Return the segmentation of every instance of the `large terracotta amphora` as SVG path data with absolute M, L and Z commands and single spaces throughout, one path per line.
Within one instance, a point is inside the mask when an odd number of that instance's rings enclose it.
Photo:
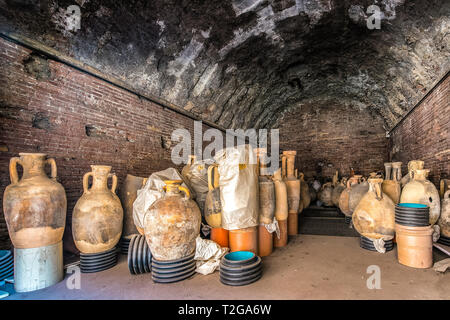
M 4 191 L 3 200 L 3 208 L 6 222 L 11 240 L 15 248 L 33 248 L 47 246 L 55 244 L 61 241 L 63 236 L 65 224 L 67 204 L 65 191 L 62 185 L 56 181 L 57 172 L 56 161 L 52 158 L 46 160 L 46 154 L 40 153 L 20 153 L 20 158 L 17 157 L 11 158 L 9 167 L 11 183 Z M 44 170 L 46 164 L 51 165 L 51 179 L 48 178 Z M 17 163 L 23 167 L 23 177 L 19 179 L 17 171 Z
M 446 236 L 444 237 L 450 238 L 450 190 L 447 190 L 445 193 L 443 198 L 441 202 L 441 213 L 438 222 L 441 231 L 441 235 Z
M 400 181 L 401 177 L 401 168 L 402 162 L 395 162 L 390 164 L 389 162 L 390 168 L 387 167 L 385 162 L 386 172 L 386 177 L 382 184 L 382 191 L 391 198 L 395 204 L 398 204 L 400 199 L 401 191 Z
M 288 218 L 288 235 L 294 235 L 298 234 L 298 214 L 300 206 L 300 181 L 295 175 L 295 161 L 296 151 L 283 151 L 282 162 L 282 168 L 284 172 L 284 181 L 286 185 L 287 189 L 288 201 L 288 209 L 289 213 Z
M 347 179 L 345 177 L 341 179 L 341 181 L 337 183 L 333 189 L 331 197 L 333 205 L 337 207 L 339 207 L 339 200 L 342 192 L 346 189 Z
M 190 198 L 190 193 L 188 189 L 182 186 L 182 180 L 165 180 L 165 193 L 163 197 L 155 201 L 146 212 L 144 220 L 144 229 L 146 240 L 154 257 L 158 260 L 173 260 L 182 258 L 190 255 L 195 251 L 196 239 L 200 232 L 201 220 L 201 215 L 200 210 L 196 202 Z
M 286 245 L 288 237 L 287 230 L 288 209 L 287 190 L 285 183 L 282 178 L 281 169 L 278 169 L 274 174 L 272 178 L 274 183 L 275 189 L 275 217 L 278 222 L 280 230 L 280 237 L 274 236 L 274 247 L 282 247 Z
M 413 169 L 414 170 L 420 170 L 424 169 L 424 161 L 418 160 L 412 160 L 408 162 L 408 173 L 402 178 L 401 178 L 400 182 L 402 189 L 411 179 Z
M 349 202 L 350 192 L 353 185 L 355 185 L 359 184 L 363 182 L 363 178 L 362 175 L 354 175 L 349 178 L 349 179 L 346 184 L 346 188 L 342 191 L 340 196 L 339 199 L 339 207 L 342 213 L 347 216 L 350 217 L 352 216 L 352 211 L 350 211 L 349 206 Z
M 45 288 L 62 280 L 64 275 L 63 268 L 63 252 L 62 241 L 65 225 L 67 204 L 65 190 L 56 180 L 57 172 L 56 162 L 53 158 L 47 159 L 45 154 L 39 153 L 19 153 L 20 157 L 11 158 L 9 167 L 11 183 L 5 190 L 3 197 L 3 209 L 10 237 L 14 247 L 14 286 L 16 292 L 27 292 Z M 44 168 L 47 163 L 51 166 L 51 179 L 47 178 Z M 17 171 L 17 164 L 23 167 L 23 174 L 20 180 Z
M 332 182 L 328 182 L 324 184 L 323 184 L 318 194 L 318 200 L 322 202 L 324 206 L 329 207 L 333 206 L 332 198 L 333 186 Z
M 122 187 L 119 194 L 124 212 L 123 225 L 122 237 L 129 237 L 134 234 L 138 234 L 139 233 L 134 223 L 133 216 L 133 204 L 137 197 L 137 190 L 141 189 L 145 184 L 148 178 L 139 177 L 129 174 L 127 174 L 126 178 Z
M 379 178 L 368 178 L 369 189 L 368 192 L 362 197 L 354 211 L 352 219 L 354 227 L 361 235 L 371 239 L 378 239 L 387 236 L 393 236 L 395 231 L 395 205 L 393 201 L 382 192 L 382 188 L 381 186 L 383 179 Z
M 411 177 L 410 181 L 404 187 L 401 194 L 400 201 L 402 203 L 417 203 L 426 205 L 430 207 L 429 221 L 431 225 L 435 224 L 439 218 L 440 212 L 440 200 L 439 193 L 437 189 L 434 184 L 427 180 L 428 175 L 430 171 L 429 169 L 423 169 L 421 170 L 412 170 L 410 173 Z
M 99 253 L 106 251 L 115 247 L 121 237 L 123 222 L 123 211 L 120 200 L 116 194 L 117 180 L 117 176 L 110 173 L 112 166 L 98 165 L 91 165 L 92 171 L 85 174 L 83 178 L 83 194 L 77 202 L 74 208 L 72 218 L 72 231 L 75 244 L 82 254 Z M 111 189 L 108 188 L 108 178 L 112 178 L 112 185 Z M 92 185 L 89 189 L 89 178 L 92 177 Z

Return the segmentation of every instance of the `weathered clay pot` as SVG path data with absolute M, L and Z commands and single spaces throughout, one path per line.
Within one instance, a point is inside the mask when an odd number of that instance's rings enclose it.
M 288 207 L 289 213 L 298 213 L 300 200 L 300 180 L 296 178 L 294 173 L 295 169 L 294 167 L 295 161 L 296 151 L 284 151 L 282 158 L 282 167 L 286 167 L 286 174 L 284 177 L 284 181 L 286 185 L 287 189 L 288 203 Z
M 450 238 L 450 190 L 447 190 L 445 193 L 443 198 L 441 202 L 441 213 L 438 222 L 439 228 L 440 226 L 441 235 Z
M 342 213 L 343 213 L 347 216 L 351 217 L 352 215 L 352 211 L 350 211 L 349 206 L 349 199 L 351 187 L 356 184 L 362 183 L 363 179 L 362 175 L 352 175 L 347 182 L 346 187 L 341 193 L 340 197 L 339 198 L 339 207 Z
M 336 184 L 337 185 L 333 188 L 332 195 L 332 202 L 334 206 L 339 207 L 339 201 L 341 194 L 346 188 L 347 179 L 346 178 L 342 178 L 340 182 Z
M 123 223 L 123 210 L 119 198 L 115 193 L 117 185 L 117 176 L 110 173 L 112 166 L 95 165 L 91 165 L 92 171 L 85 174 L 83 178 L 83 186 L 84 192 L 77 202 L 74 208 L 72 218 L 72 231 L 75 244 L 81 253 L 98 253 L 106 251 L 113 248 L 118 242 L 121 236 Z M 92 176 L 93 180 L 92 187 L 88 189 L 88 179 Z M 111 189 L 108 188 L 107 183 L 109 177 L 112 177 L 112 185 Z
M 369 188 L 369 184 L 367 181 L 363 181 L 359 184 L 355 185 L 351 187 L 349 194 L 349 211 L 353 213 L 363 196 L 368 192 Z
M 450 190 L 450 179 L 441 179 L 440 182 L 440 191 L 439 191 L 441 199 L 444 198 L 444 195 L 447 190 Z
M 40 153 L 20 153 L 20 158 L 17 157 L 11 158 L 9 167 L 11 183 L 4 191 L 3 200 L 3 208 L 6 222 L 11 240 L 15 248 L 24 249 L 48 246 L 58 243 L 62 240 L 65 224 L 67 204 L 65 191 L 61 184 L 56 181 L 57 173 L 56 161 L 52 158 L 46 160 L 46 154 Z M 46 164 L 51 164 L 51 179 L 48 178 L 44 170 Z M 23 167 L 23 177 L 19 179 L 16 166 L 18 164 Z
M 424 161 L 418 160 L 412 160 L 408 162 L 408 174 L 405 175 L 400 181 L 400 183 L 402 188 L 410 181 L 411 177 L 411 172 L 414 170 L 422 170 L 424 167 Z
M 287 193 L 287 189 L 285 183 L 282 179 L 280 168 L 274 174 L 272 179 L 273 179 L 275 190 L 275 216 L 278 221 L 285 220 L 288 218 L 288 208 Z
M 398 204 L 400 199 L 401 192 L 401 188 L 400 183 L 398 180 L 399 175 L 398 173 L 399 167 L 397 162 L 395 167 L 393 163 L 392 162 L 392 166 L 390 169 L 392 170 L 392 174 L 389 176 L 393 179 L 387 180 L 385 179 L 382 184 L 382 191 L 391 198 L 395 204 Z M 386 169 L 386 176 L 388 176 L 388 173 Z M 401 161 L 400 164 L 400 169 L 401 167 Z
M 410 174 L 411 176 L 411 180 L 404 187 L 401 194 L 400 202 L 405 203 L 417 203 L 427 205 L 430 207 L 430 212 L 429 221 L 431 225 L 435 224 L 439 218 L 440 212 L 440 200 L 439 193 L 437 189 L 434 184 L 427 180 L 430 169 L 424 169 L 422 170 L 412 170 Z
M 308 185 L 304 179 L 304 174 L 302 173 L 299 174 L 300 186 L 300 201 L 301 201 L 303 205 L 303 209 L 304 209 L 308 208 L 311 202 L 311 196 L 310 194 Z
M 390 162 L 386 162 L 388 163 L 384 163 L 385 169 L 385 176 L 384 180 L 391 180 L 392 178 L 392 163 Z
M 182 180 L 166 180 L 166 193 L 162 198 L 155 201 L 147 211 L 144 220 L 144 226 L 145 236 L 153 256 L 159 260 L 173 260 L 182 258 L 192 254 L 195 250 L 195 239 L 199 235 L 201 223 L 201 215 L 200 210 L 196 202 L 190 199 L 190 193 L 188 189 L 181 186 Z M 186 194 L 184 198 L 181 191 Z
M 385 236 L 393 236 L 395 231 L 395 205 L 391 199 L 384 194 L 383 194 L 381 186 L 383 179 L 379 178 L 368 178 L 369 189 L 368 192 L 364 195 L 355 209 L 352 218 L 355 229 L 363 236 L 373 239 L 381 238 Z
M 137 197 L 137 190 L 141 189 L 145 185 L 147 178 L 139 177 L 133 175 L 127 174 L 126 178 L 122 187 L 120 191 L 119 197 L 121 201 L 124 213 L 122 237 L 130 236 L 130 235 L 139 233 L 134 223 L 133 216 L 133 204 Z
M 328 207 L 333 206 L 332 195 L 333 190 L 333 186 L 331 182 L 326 182 L 328 183 L 323 184 L 319 193 L 318 194 L 318 198 L 324 205 Z

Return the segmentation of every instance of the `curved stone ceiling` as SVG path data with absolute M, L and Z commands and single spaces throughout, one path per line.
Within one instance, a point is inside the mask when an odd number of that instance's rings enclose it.
M 205 1 L 181 0 L 131 0 L 127 1 L 97 0 L 0 0 L 0 25 L 2 30 L 16 32 L 36 39 L 100 70 L 127 82 L 134 88 L 163 98 L 203 118 L 231 128 L 272 127 L 285 111 L 303 104 L 319 105 L 325 101 L 354 106 L 384 120 L 386 130 L 391 128 L 405 112 L 420 100 L 426 91 L 450 69 L 450 2 L 437 0 L 406 1 L 402 0 L 361 1 L 325 0 L 211 0 Z M 67 7 L 76 2 L 81 10 L 81 30 L 68 30 L 64 15 Z M 380 8 L 381 29 L 369 29 L 365 21 L 374 17 L 366 8 L 375 3 Z

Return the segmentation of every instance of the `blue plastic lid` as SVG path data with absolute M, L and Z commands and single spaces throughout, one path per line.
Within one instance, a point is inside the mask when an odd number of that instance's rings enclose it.
M 412 208 L 425 208 L 429 207 L 427 205 L 412 203 L 400 203 L 397 205 L 401 207 Z
M 252 252 L 248 251 L 237 251 L 228 254 L 224 256 L 227 260 L 236 261 L 241 261 L 250 259 L 254 257 L 256 255 Z

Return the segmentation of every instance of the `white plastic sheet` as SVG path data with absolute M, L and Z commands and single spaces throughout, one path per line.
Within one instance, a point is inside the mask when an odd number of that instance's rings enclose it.
M 219 267 L 221 259 L 224 255 L 228 252 L 229 248 L 223 248 L 215 242 L 207 239 L 202 239 L 199 235 L 196 239 L 196 250 L 194 258 L 196 261 L 196 272 L 206 275 L 212 273 Z
M 195 191 L 196 195 L 195 199 L 203 215 L 205 201 L 208 191 L 208 179 L 207 172 L 208 168 L 214 161 L 211 159 L 207 159 L 205 160 L 195 160 L 191 163 L 185 166 L 182 171 L 182 175 L 185 179 L 189 186 Z
M 229 230 L 233 230 L 245 228 L 254 227 L 258 225 L 259 205 L 258 186 L 258 178 L 256 156 L 250 144 L 249 145 L 227 148 L 219 151 L 215 157 L 215 159 L 218 164 L 219 178 L 220 198 L 222 206 L 222 228 Z

